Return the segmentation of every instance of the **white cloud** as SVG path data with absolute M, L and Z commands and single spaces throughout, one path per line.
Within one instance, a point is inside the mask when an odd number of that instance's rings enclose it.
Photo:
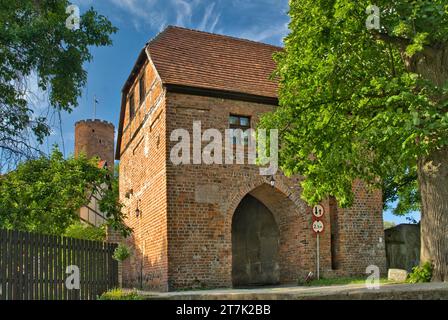
M 284 36 L 289 32 L 284 19 L 280 21 L 272 21 L 271 18 L 276 15 L 271 12 L 287 15 L 288 0 L 260 0 L 256 1 L 244 0 L 103 0 L 102 4 L 108 4 L 112 18 L 124 24 L 131 24 L 138 32 L 148 33 L 148 28 L 161 32 L 169 24 L 211 32 L 231 34 L 235 36 L 258 41 L 274 43 L 280 45 Z M 237 15 L 248 15 L 248 19 L 232 19 L 237 25 L 228 24 L 230 16 L 223 16 L 229 14 L 229 9 Z M 83 6 L 96 4 L 94 0 L 72 0 Z
M 220 13 L 216 14 L 214 13 L 215 3 L 211 3 L 206 7 L 204 15 L 202 20 L 198 27 L 199 30 L 214 32 L 215 28 L 218 23 L 220 18 Z
M 215 11 L 216 2 L 208 1 L 207 5 L 202 2 L 202 0 L 172 0 L 172 4 L 176 11 L 176 25 L 184 27 L 206 31 L 213 32 L 220 19 L 220 13 Z M 199 23 L 195 23 L 196 18 L 203 16 Z
M 191 24 L 192 10 L 193 12 L 192 8 L 193 4 L 183 0 L 174 0 L 174 4 L 176 9 L 176 24 L 180 26 L 187 26 Z
M 129 21 L 133 24 L 135 28 L 139 31 L 146 26 L 150 26 L 159 30 L 163 29 L 166 25 L 167 20 L 166 11 L 157 9 L 157 4 L 160 3 L 158 0 L 109 0 L 111 4 L 119 8 L 125 12 Z
M 163 30 L 168 24 L 173 24 L 184 27 L 206 31 L 213 32 L 219 23 L 221 15 L 218 11 L 216 5 L 220 1 L 190 0 L 107 0 L 110 5 L 121 10 L 117 13 L 112 10 L 113 14 L 117 20 L 123 21 L 125 23 L 131 23 L 137 31 L 147 32 L 146 27 L 150 27 L 159 31 Z M 93 0 L 77 0 L 79 4 L 85 5 Z
M 283 23 L 276 26 L 269 28 L 264 28 L 257 26 L 238 34 L 237 36 L 242 38 L 249 39 L 254 41 L 261 42 L 268 40 L 275 40 L 279 46 L 282 42 L 283 38 L 287 35 L 289 31 L 288 27 L 288 23 Z

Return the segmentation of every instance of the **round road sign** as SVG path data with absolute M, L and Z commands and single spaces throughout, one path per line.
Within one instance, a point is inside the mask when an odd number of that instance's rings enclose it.
M 318 205 L 314 206 L 312 211 L 314 216 L 317 218 L 319 218 L 323 216 L 324 214 L 324 209 L 322 205 Z
M 324 225 L 322 221 L 316 220 L 315 222 L 314 220 L 312 227 L 314 232 L 317 233 L 322 233 L 324 229 Z

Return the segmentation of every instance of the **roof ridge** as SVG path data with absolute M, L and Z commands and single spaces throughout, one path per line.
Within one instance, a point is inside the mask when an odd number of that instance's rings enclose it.
M 161 31 L 160 31 L 153 37 L 148 40 L 143 48 L 144 51 L 149 45 L 153 43 L 161 37 L 163 33 L 164 34 L 167 31 L 170 26 L 167 27 Z
M 168 25 L 164 30 L 160 32 L 151 40 L 147 42 L 147 46 L 148 45 L 158 39 L 160 35 L 164 33 L 169 29 L 177 29 L 204 34 L 216 36 L 218 37 L 231 39 L 239 41 L 246 42 L 254 44 L 262 45 L 279 49 L 284 49 L 283 47 L 270 44 L 262 42 L 252 40 L 244 38 L 241 38 L 233 36 L 221 34 L 210 32 L 194 29 L 179 26 L 173 25 Z

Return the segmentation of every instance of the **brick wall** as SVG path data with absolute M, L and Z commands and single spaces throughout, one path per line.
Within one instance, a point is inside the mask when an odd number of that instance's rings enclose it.
M 141 69 L 145 74 L 147 93 L 144 102 L 139 102 L 139 86 L 134 84 L 131 90 L 135 93 L 136 109 L 135 119 L 130 120 L 129 115 L 129 105 L 126 105 L 126 112 L 121 149 L 120 170 L 120 199 L 124 204 L 127 217 L 125 221 L 133 230 L 132 236 L 126 239 L 126 243 L 133 249 L 132 256 L 123 263 L 123 286 L 159 290 L 167 290 L 167 272 L 168 268 L 167 239 L 167 224 L 166 153 L 166 118 L 164 92 L 160 79 L 151 64 L 147 64 Z M 141 213 L 139 217 L 136 216 L 137 205 Z
M 84 120 L 76 122 L 75 126 L 75 146 L 74 151 L 76 156 L 82 152 L 89 158 L 97 156 L 102 160 L 106 160 L 110 169 L 113 170 L 114 162 L 114 125 L 108 122 L 99 120 Z
M 385 243 L 385 238 L 382 213 L 382 195 L 380 191 L 371 191 L 366 188 L 362 182 L 356 181 L 352 187 L 356 195 L 353 207 L 344 209 L 338 208 L 338 214 L 339 238 L 340 244 L 339 248 L 340 256 L 340 268 L 350 275 L 364 274 L 368 265 L 375 265 L 379 267 L 382 274 L 387 274 L 386 264 Z
M 168 223 L 169 285 L 171 289 L 202 286 L 212 287 L 231 286 L 231 227 L 232 216 L 240 201 L 249 193 L 265 204 L 272 212 L 280 230 L 280 277 L 282 283 L 294 283 L 310 271 L 315 271 L 316 255 L 316 236 L 310 231 L 312 220 L 311 210 L 300 198 L 300 190 L 297 177 L 289 179 L 277 174 L 275 188 L 268 187 L 268 178 L 259 175 L 258 167 L 250 165 L 190 165 L 174 166 L 169 161 L 167 165 L 168 183 Z M 384 253 L 376 244 L 382 235 L 381 200 L 377 194 L 370 195 L 357 185 L 357 196 L 354 208 L 340 211 L 343 217 L 338 219 L 339 212 L 334 203 L 327 201 L 323 203 L 327 213 L 323 218 L 326 228 L 320 239 L 321 265 L 321 273 L 325 276 L 332 276 L 338 274 L 360 274 L 365 272 L 366 263 L 375 263 L 382 267 Z M 253 103 L 205 97 L 167 93 L 167 128 L 169 132 L 178 128 L 185 128 L 191 132 L 193 121 L 201 120 L 203 131 L 209 128 L 216 128 L 222 131 L 228 128 L 228 118 L 230 114 L 250 116 L 253 128 L 262 113 L 272 110 L 272 106 Z M 337 229 L 333 231 L 335 251 L 339 260 L 339 270 L 332 270 L 331 239 L 331 214 L 337 218 Z M 369 230 L 354 231 L 358 220 L 370 224 Z M 206 199 L 216 199 L 202 203 L 196 200 L 198 192 L 208 193 Z M 344 245 L 341 241 L 346 241 L 356 248 L 339 252 Z M 169 142 L 170 150 L 176 142 Z M 210 194 L 217 193 L 216 197 Z
M 232 216 L 240 201 L 249 193 L 270 209 L 280 231 L 279 261 L 281 283 L 294 283 L 316 267 L 316 238 L 311 230 L 312 218 L 311 209 L 300 198 L 299 177 L 287 178 L 278 173 L 274 189 L 269 186 L 269 178 L 259 175 L 259 168 L 253 165 L 173 165 L 169 159 L 171 148 L 178 142 L 170 142 L 171 131 L 182 127 L 191 133 L 193 121 L 202 121 L 202 131 L 213 127 L 223 132 L 228 128 L 229 115 L 234 114 L 251 117 L 251 124 L 254 128 L 260 115 L 273 109 L 270 105 L 165 92 L 150 63 L 145 68 L 148 83 L 147 88 L 153 88 L 148 94 L 146 102 L 131 122 L 126 115 L 125 120 L 120 167 L 120 198 L 126 204 L 127 222 L 135 231 L 126 242 L 134 247 L 134 254 L 123 267 L 124 286 L 139 287 L 141 274 L 145 289 L 169 290 L 200 287 L 230 287 L 232 283 Z M 357 194 L 354 208 L 340 210 L 331 199 L 323 203 L 327 213 L 323 218 L 326 228 L 320 240 L 321 250 L 321 272 L 323 276 L 362 274 L 370 263 L 383 268 L 385 263 L 384 246 L 378 239 L 383 236 L 381 209 L 381 193 L 370 194 L 359 182 L 354 187 Z M 338 270 L 332 270 L 332 233 L 333 239 L 334 265 Z M 142 214 L 139 218 L 135 217 L 137 202 Z

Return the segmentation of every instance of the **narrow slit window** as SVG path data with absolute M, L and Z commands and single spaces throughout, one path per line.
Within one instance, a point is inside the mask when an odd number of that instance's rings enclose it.
M 144 74 L 140 77 L 139 82 L 139 97 L 140 101 L 139 102 L 140 106 L 144 101 L 146 96 L 145 79 L 145 78 Z
M 135 103 L 134 94 L 131 94 L 129 98 L 129 108 L 130 120 L 132 120 L 135 116 Z

